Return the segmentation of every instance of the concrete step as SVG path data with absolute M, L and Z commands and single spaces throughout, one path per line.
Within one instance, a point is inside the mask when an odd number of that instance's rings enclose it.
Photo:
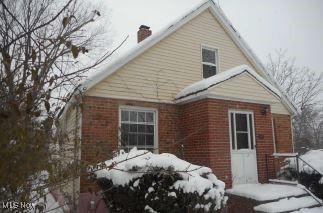
M 289 185 L 293 186 L 297 186 L 298 184 L 298 182 L 296 181 L 280 180 L 281 179 L 269 179 L 269 183 L 276 184 Z
M 270 202 L 258 205 L 254 207 L 254 211 L 256 212 L 267 213 L 283 213 L 295 211 L 299 210 L 303 208 L 311 208 L 316 207 L 321 205 L 311 196 L 304 196 L 302 197 L 298 197 L 284 198 L 274 202 Z

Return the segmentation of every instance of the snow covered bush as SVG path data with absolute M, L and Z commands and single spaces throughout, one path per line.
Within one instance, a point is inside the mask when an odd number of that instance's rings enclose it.
M 288 158 L 284 161 L 288 164 L 282 168 L 282 172 L 286 178 L 293 180 L 297 180 L 298 179 L 300 183 L 308 188 L 317 196 L 323 200 L 323 150 L 311 150 L 300 156 L 298 161 L 299 173 L 299 178 L 297 172 L 297 163 L 296 158 Z
M 214 212 L 220 209 L 225 205 L 226 199 L 224 192 L 225 184 L 215 176 L 210 168 L 194 165 L 178 158 L 171 154 L 154 154 L 150 152 L 134 148 L 128 154 L 122 151 L 114 158 L 104 163 L 105 168 L 94 172 L 96 181 L 102 189 L 105 201 L 108 207 L 113 212 L 184 212 L 188 210 L 192 212 Z

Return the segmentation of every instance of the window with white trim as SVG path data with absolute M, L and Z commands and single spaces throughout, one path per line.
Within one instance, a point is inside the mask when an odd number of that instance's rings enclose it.
M 230 126 L 232 150 L 249 149 L 254 149 L 254 137 L 253 118 L 253 114 L 248 112 L 230 112 Z
M 128 151 L 134 147 L 140 149 L 153 151 L 155 147 L 156 141 L 156 111 L 148 109 L 124 108 L 120 108 L 120 144 L 122 149 Z
M 206 47 L 202 47 L 202 62 L 203 78 L 207 78 L 215 75 L 218 71 L 218 65 L 217 67 L 218 61 L 218 53 L 217 49 Z

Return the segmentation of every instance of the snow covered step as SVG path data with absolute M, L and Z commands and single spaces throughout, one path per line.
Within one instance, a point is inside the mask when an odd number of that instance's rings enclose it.
M 323 207 L 321 206 L 322 207 L 307 208 L 301 209 L 297 211 L 291 212 L 294 213 L 322 213 L 323 211 Z
M 276 201 L 282 198 L 294 197 L 305 196 L 303 195 L 308 195 L 308 193 L 302 189 L 295 186 L 278 184 L 240 184 L 242 185 L 237 185 L 232 188 L 225 191 L 229 194 L 252 199 L 261 202 L 268 201 L 266 202 L 272 201 Z
M 281 180 L 277 179 L 269 179 L 269 182 L 275 184 L 282 184 L 295 186 L 299 184 L 297 183 L 299 182 L 295 181 Z
M 278 201 L 262 204 L 254 207 L 254 210 L 257 212 L 273 213 L 288 212 L 295 211 L 304 208 L 308 208 L 315 207 L 319 204 L 318 203 L 313 197 L 309 196 L 304 196 L 306 197 L 294 198 L 296 197 L 282 199 Z

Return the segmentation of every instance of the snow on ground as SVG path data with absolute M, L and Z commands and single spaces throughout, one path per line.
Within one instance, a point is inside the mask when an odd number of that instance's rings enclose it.
M 262 201 L 275 200 L 281 198 L 293 196 L 297 196 L 301 195 L 306 194 L 306 192 L 298 187 L 285 185 L 273 184 L 240 184 L 242 185 L 237 185 L 232 188 L 227 190 L 227 193 L 235 195 L 253 199 L 255 200 Z
M 43 170 L 29 178 L 32 180 L 32 186 L 33 191 L 31 193 L 30 198 L 32 199 L 31 201 L 34 207 L 36 207 L 45 208 L 45 212 L 53 212 L 62 213 L 64 212 L 64 208 L 68 210 L 67 206 L 63 206 L 58 203 L 55 199 L 53 195 L 49 190 L 48 188 L 41 189 L 42 187 L 46 185 L 49 175 L 48 171 Z M 35 212 L 34 208 L 28 212 Z
M 279 200 L 280 201 L 268 203 L 259 205 L 255 207 L 254 208 L 255 211 L 271 213 L 287 212 L 306 207 L 309 207 L 317 205 L 317 202 L 311 196 L 307 196 L 305 197 L 297 198 L 293 197 L 289 199 L 288 198 Z
M 277 95 L 281 97 L 281 93 L 273 86 L 253 70 L 253 69 L 246 65 L 241 65 L 225 71 L 211 77 L 204 79 L 193 84 L 185 88 L 176 95 L 175 99 L 179 99 L 182 98 L 191 94 L 197 93 L 207 89 L 212 86 L 222 82 L 231 78 L 244 72 L 246 72 L 250 74 L 260 82 L 263 84 Z
M 147 204 L 145 207 L 145 210 L 150 212 L 151 213 L 157 213 L 157 211 L 156 211 L 149 206 Z
M 181 189 L 185 192 L 196 192 L 201 195 L 208 189 L 210 190 L 204 195 L 206 199 L 213 198 L 220 202 L 218 206 L 220 205 L 223 200 L 225 184 L 215 176 L 210 168 L 192 164 L 178 158 L 174 155 L 166 153 L 160 154 L 154 154 L 150 152 L 133 148 L 128 154 L 122 151 L 114 158 L 105 162 L 106 166 L 113 165 L 113 168 L 103 169 L 95 172 L 97 178 L 107 178 L 117 185 L 123 185 L 127 184 L 134 179 L 142 176 L 153 168 L 159 167 L 167 170 L 171 168 L 182 176 L 183 180 L 176 181 L 172 186 L 176 189 Z M 134 184 L 138 184 L 135 181 Z
M 51 212 L 60 213 L 64 213 L 64 208 L 68 207 L 67 206 L 63 206 L 61 205 L 57 202 L 56 201 L 54 197 L 51 193 L 47 193 L 49 194 L 46 194 L 46 199 L 44 199 L 44 197 L 39 198 L 39 199 L 34 202 L 34 205 L 39 206 L 45 206 L 45 208 L 44 212 Z M 30 212 L 35 212 L 33 208 Z
M 313 171 L 313 169 L 308 166 L 306 163 L 308 163 L 309 164 L 319 172 L 323 175 L 323 149 L 319 149 L 317 150 L 311 150 L 300 156 L 301 160 L 299 160 L 299 167 L 300 171 L 303 171 L 307 173 L 312 173 Z M 287 161 L 289 162 L 289 166 L 294 169 L 296 169 L 296 163 L 295 158 L 288 158 Z M 304 160 L 306 162 L 305 164 L 302 160 Z
M 299 211 L 295 211 L 291 213 L 322 213 L 323 211 L 323 207 L 317 207 L 313 208 L 308 208 L 300 209 Z

